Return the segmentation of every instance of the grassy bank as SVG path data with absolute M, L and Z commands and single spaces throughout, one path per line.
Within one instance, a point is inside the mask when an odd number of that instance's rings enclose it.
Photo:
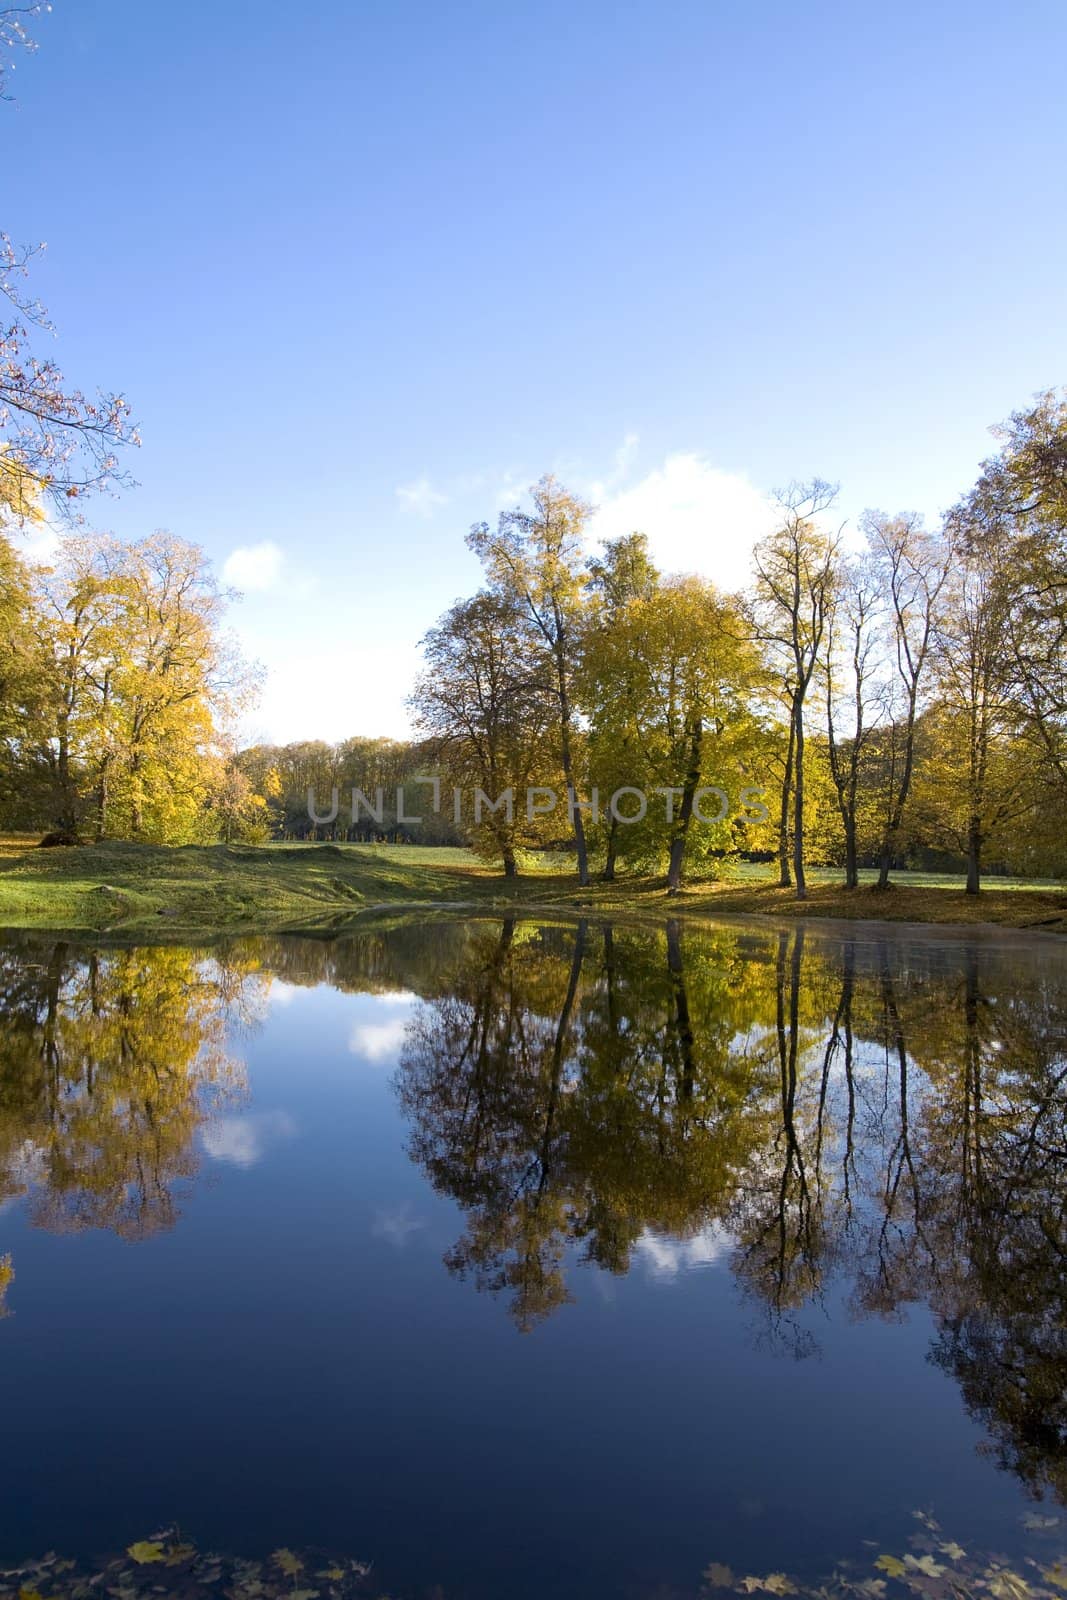
M 225 931 L 323 926 L 373 912 L 404 907 L 493 910 L 520 907 L 594 912 L 660 920 L 665 915 L 753 914 L 965 924 L 986 923 L 1067 933 L 1067 886 L 997 882 L 977 898 L 965 896 L 959 879 L 902 873 L 892 891 L 880 894 L 868 884 L 845 892 L 836 874 L 816 871 L 806 903 L 773 884 L 768 868 L 745 868 L 727 883 L 695 883 L 671 900 L 659 879 L 632 879 L 580 888 L 572 871 L 550 861 L 508 885 L 497 872 L 462 850 L 356 845 L 191 846 L 172 848 L 114 842 L 83 848 L 40 850 L 27 841 L 0 840 L 0 927 L 176 935 Z

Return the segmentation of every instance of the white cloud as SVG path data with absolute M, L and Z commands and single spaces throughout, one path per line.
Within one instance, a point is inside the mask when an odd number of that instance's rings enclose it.
M 22 554 L 27 561 L 34 564 L 48 565 L 54 560 L 58 552 L 60 541 L 65 531 L 48 518 L 35 522 L 27 521 L 17 530 L 22 540 Z
M 635 453 L 639 444 L 639 435 L 633 431 L 625 435 L 622 443 L 616 451 L 612 470 L 607 477 L 591 484 L 589 490 L 589 498 L 598 505 L 619 485 L 625 482 Z
M 236 548 L 226 560 L 222 569 L 224 580 L 242 590 L 253 591 L 264 591 L 275 587 L 279 581 L 284 558 L 282 550 L 273 541 L 265 541 L 260 544 Z
M 712 1265 L 725 1257 L 733 1247 L 733 1239 L 717 1224 L 711 1224 L 688 1238 L 677 1240 L 664 1237 L 646 1229 L 635 1242 L 634 1253 L 648 1268 L 656 1278 L 674 1278 L 687 1269 Z
M 742 476 L 722 471 L 694 453 L 676 453 L 630 488 L 622 488 L 602 499 L 590 526 L 591 537 L 597 541 L 638 531 L 647 534 L 652 558 L 664 572 L 694 572 L 710 578 L 726 590 L 740 588 L 749 578 L 752 546 L 775 525 L 775 510 L 768 499 Z
M 296 1134 L 296 1124 L 286 1112 L 276 1111 L 218 1118 L 203 1131 L 201 1141 L 206 1154 L 217 1160 L 246 1169 L 257 1163 L 270 1145 Z
M 356 733 L 403 738 L 411 734 L 406 699 L 421 664 L 414 642 L 383 643 L 377 636 L 366 641 L 351 634 L 351 618 L 335 617 L 325 602 L 318 609 L 308 632 L 295 637 L 260 626 L 253 628 L 238 622 L 237 633 L 247 658 L 264 663 L 268 674 L 259 705 L 247 720 L 245 731 L 250 742 L 284 743 L 304 739 L 338 740 Z M 345 639 L 343 643 L 328 642 L 333 628 Z
M 404 510 L 424 518 L 432 516 L 435 509 L 448 503 L 449 496 L 443 492 L 434 488 L 430 481 L 424 476 L 411 483 L 397 487 L 395 492 Z

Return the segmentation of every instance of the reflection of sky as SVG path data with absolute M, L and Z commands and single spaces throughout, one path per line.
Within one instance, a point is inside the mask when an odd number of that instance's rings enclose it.
M 201 1142 L 205 1153 L 213 1159 L 246 1169 L 255 1165 L 272 1145 L 294 1136 L 297 1130 L 293 1117 L 283 1111 L 266 1111 L 219 1117 L 202 1131 Z
M 348 1048 L 351 1054 L 373 1066 L 393 1065 L 397 1063 L 407 1024 L 417 996 L 404 990 L 385 994 L 368 994 L 355 997 L 354 1007 L 355 1017 L 348 1036 Z
M 648 1271 L 652 1277 L 660 1280 L 677 1277 L 681 1273 L 697 1268 L 712 1266 L 728 1257 L 735 1241 L 719 1224 L 712 1223 L 685 1239 L 674 1239 L 658 1235 L 647 1228 L 634 1243 L 634 1256 Z
M 411 1236 L 426 1227 L 426 1221 L 413 1214 L 410 1204 L 406 1203 L 392 1208 L 384 1208 L 377 1210 L 371 1228 L 372 1235 L 385 1241 L 400 1250 L 405 1246 Z

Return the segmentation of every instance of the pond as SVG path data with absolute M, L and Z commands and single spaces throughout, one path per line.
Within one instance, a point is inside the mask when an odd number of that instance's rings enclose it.
M 901 1544 L 918 1510 L 932 1511 L 953 1538 L 1015 1555 L 1039 1509 L 1051 1518 L 1067 1491 L 1067 948 L 1058 940 L 868 926 L 624 925 L 486 919 L 405 923 L 325 938 L 255 938 L 207 948 L 121 948 L 10 936 L 0 951 L 0 1257 L 9 1258 L 0 1335 L 0 1564 L 49 1548 L 95 1557 L 173 1522 L 203 1545 L 259 1556 L 280 1544 L 338 1550 L 373 1561 L 382 1591 L 459 1600 L 697 1595 L 707 1563 L 814 1575 Z

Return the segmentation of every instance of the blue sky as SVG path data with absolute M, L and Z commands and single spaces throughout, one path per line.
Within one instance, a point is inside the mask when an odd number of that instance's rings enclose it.
M 839 3 L 457 0 L 284 4 L 279 0 L 58 0 L 14 78 L 19 105 L 4 110 L 3 224 L 16 239 L 49 241 L 34 282 L 61 330 L 55 354 L 71 378 L 128 392 L 145 441 L 131 463 L 141 487 L 93 507 L 94 521 L 130 537 L 162 526 L 200 543 L 246 592 L 233 620 L 269 678 L 247 732 L 283 739 L 401 731 L 418 637 L 449 602 L 478 581 L 462 536 L 549 468 L 602 504 L 599 533 L 643 525 L 664 563 L 736 581 L 771 487 L 813 473 L 841 481 L 843 516 L 873 506 L 939 513 L 965 488 L 992 445 L 987 429 L 1039 389 L 1067 382 L 1064 74 L 1067 10 L 1060 0 Z

